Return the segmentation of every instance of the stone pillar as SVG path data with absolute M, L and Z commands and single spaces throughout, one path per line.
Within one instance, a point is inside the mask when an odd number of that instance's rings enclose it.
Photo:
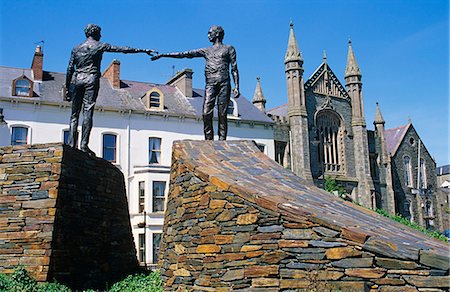
M 288 103 L 288 116 L 290 128 L 290 137 L 291 169 L 294 173 L 312 183 L 312 178 L 310 160 L 308 118 L 306 108 L 306 103 L 304 87 L 303 71 L 303 60 L 296 41 L 292 22 L 290 25 L 290 32 L 286 54 L 284 63 L 287 83 Z

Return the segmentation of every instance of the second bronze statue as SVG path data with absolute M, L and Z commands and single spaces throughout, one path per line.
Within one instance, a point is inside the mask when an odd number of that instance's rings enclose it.
M 212 26 L 208 32 L 209 41 L 214 44 L 209 47 L 189 51 L 168 53 L 155 55 L 151 60 L 156 60 L 162 57 L 179 58 L 189 58 L 202 57 L 206 59 L 205 74 L 206 82 L 205 93 L 205 97 L 203 105 L 203 111 L 204 135 L 206 140 L 214 140 L 213 119 L 213 114 L 216 103 L 218 111 L 219 140 L 226 140 L 228 127 L 227 122 L 227 110 L 231 95 L 231 88 L 229 71 L 230 65 L 235 87 L 234 91 L 235 98 L 239 98 L 239 76 L 236 58 L 236 52 L 233 46 L 223 44 L 222 41 L 224 37 L 224 29 L 220 26 Z

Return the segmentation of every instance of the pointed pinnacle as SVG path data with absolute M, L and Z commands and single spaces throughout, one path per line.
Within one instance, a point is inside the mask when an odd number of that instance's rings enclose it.
M 377 101 L 376 103 L 376 111 L 375 115 L 374 124 L 384 124 L 385 122 L 383 117 L 381 113 L 381 111 L 379 107 L 379 103 Z
M 348 45 L 348 55 L 346 67 L 345 72 L 345 77 L 354 76 L 360 76 L 362 75 L 358 65 L 356 61 L 352 47 L 352 44 L 351 40 L 349 40 Z
M 327 63 L 327 57 L 325 49 L 323 52 L 323 63 Z
M 266 102 L 266 100 L 262 91 L 261 85 L 260 82 L 260 78 L 259 76 L 255 79 L 257 79 L 257 84 L 252 101 L 253 103 L 258 102 Z
M 285 63 L 287 63 L 293 61 L 301 61 L 302 59 L 301 52 L 299 51 L 293 28 L 294 26 L 291 20 L 290 27 L 290 32 L 288 42 L 288 46 L 285 57 Z

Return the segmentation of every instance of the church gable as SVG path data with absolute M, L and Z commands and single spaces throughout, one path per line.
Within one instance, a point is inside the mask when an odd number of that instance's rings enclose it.
M 317 94 L 345 99 L 350 101 L 350 97 L 334 73 L 331 69 L 326 63 L 322 63 L 322 64 L 312 75 L 305 84 L 305 91 L 309 90 Z

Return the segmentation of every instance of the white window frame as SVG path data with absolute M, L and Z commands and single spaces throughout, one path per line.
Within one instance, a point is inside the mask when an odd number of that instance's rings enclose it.
M 29 125 L 21 124 L 14 124 L 10 126 L 10 135 L 9 144 L 12 145 L 13 129 L 16 128 L 26 128 L 27 130 L 27 135 L 26 142 L 25 144 L 32 144 L 32 138 L 31 140 L 32 134 L 31 136 L 32 129 Z M 24 144 L 22 144 L 20 145 L 24 145 Z
M 120 146 L 119 148 L 120 142 L 120 136 L 118 133 L 110 131 L 104 131 L 106 132 L 102 132 L 100 136 L 100 142 L 101 148 L 100 150 L 101 156 L 103 159 L 104 141 L 104 135 L 112 135 L 116 136 L 116 142 L 115 157 L 115 161 L 109 161 L 113 164 L 116 165 L 120 164 Z

